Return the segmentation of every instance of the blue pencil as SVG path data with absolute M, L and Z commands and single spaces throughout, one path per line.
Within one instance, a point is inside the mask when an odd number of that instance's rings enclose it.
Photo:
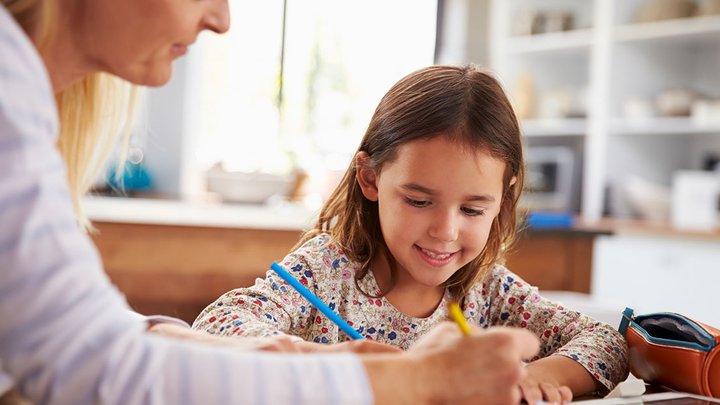
M 354 339 L 364 339 L 362 335 L 353 328 L 343 319 L 308 289 L 300 283 L 297 279 L 275 262 L 273 262 L 271 266 L 272 270 L 274 271 L 328 318 L 343 330 L 348 335 Z

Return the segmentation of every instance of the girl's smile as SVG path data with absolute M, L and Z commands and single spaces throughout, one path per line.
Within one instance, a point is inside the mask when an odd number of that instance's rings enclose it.
M 424 260 L 432 266 L 441 267 L 449 264 L 459 251 L 451 252 L 438 252 L 423 248 L 417 245 L 414 245 L 420 256 Z

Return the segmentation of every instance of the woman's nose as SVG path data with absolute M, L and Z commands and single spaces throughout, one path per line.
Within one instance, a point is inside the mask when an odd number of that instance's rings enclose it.
M 455 241 L 458 236 L 458 220 L 453 213 L 439 213 L 434 219 L 429 230 L 429 235 L 434 238 L 447 242 Z
M 225 33 L 229 28 L 230 20 L 228 0 L 212 0 L 207 3 L 209 8 L 204 20 L 205 27 L 203 27 L 216 33 Z

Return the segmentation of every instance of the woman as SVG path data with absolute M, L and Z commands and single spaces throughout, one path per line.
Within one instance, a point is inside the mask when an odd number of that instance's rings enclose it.
M 465 337 L 451 324 L 442 324 L 407 352 L 362 354 L 344 353 L 295 355 L 238 350 L 230 341 L 211 340 L 212 344 L 148 334 L 148 321 L 131 313 L 123 297 L 105 277 L 97 253 L 78 224 L 79 198 L 85 191 L 120 125 L 113 125 L 115 116 L 122 123 L 133 92 L 109 75 L 140 85 L 160 86 L 170 79 L 173 60 L 185 54 L 201 30 L 222 33 L 228 29 L 227 0 L 1 0 L 0 13 L 0 240 L 0 393 L 11 386 L 38 403 L 287 403 L 391 403 L 406 402 L 501 403 L 518 401 L 517 383 L 523 374 L 520 360 L 534 355 L 538 342 L 525 332 L 500 329 Z

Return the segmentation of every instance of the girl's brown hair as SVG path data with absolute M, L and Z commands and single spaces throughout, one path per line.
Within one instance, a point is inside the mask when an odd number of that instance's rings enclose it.
M 450 277 L 444 284 L 457 299 L 462 299 L 472 286 L 485 275 L 492 266 L 504 260 L 504 253 L 514 240 L 516 233 L 516 210 L 524 179 L 524 169 L 522 145 L 518 123 L 510 103 L 501 86 L 492 75 L 472 65 L 455 66 L 437 65 L 415 71 L 397 82 L 380 101 L 357 151 L 367 153 L 370 167 L 380 173 L 383 166 L 396 158 L 398 146 L 409 142 L 444 136 L 473 150 L 481 150 L 506 163 L 500 212 L 493 222 L 490 236 L 482 253 Z M 372 258 L 381 251 L 387 259 L 393 284 L 396 278 L 396 264 L 385 242 L 381 231 L 377 203 L 365 198 L 358 183 L 356 161 L 352 162 L 339 184 L 322 208 L 316 226 L 304 234 L 298 246 L 320 233 L 329 233 L 334 241 L 343 248 L 349 258 L 361 264 L 361 270 L 355 274 L 356 283 L 367 274 Z M 517 180 L 511 185 L 513 176 Z

